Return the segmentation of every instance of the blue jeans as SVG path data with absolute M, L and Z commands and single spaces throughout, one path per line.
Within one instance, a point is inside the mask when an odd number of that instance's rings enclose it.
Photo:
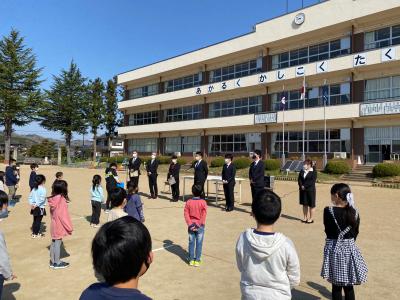
M 204 236 L 204 230 L 205 230 L 204 226 L 202 226 L 196 231 L 192 231 L 188 230 L 189 236 L 189 261 L 195 260 L 196 261 L 200 261 L 201 259 L 202 251 L 202 247 Z
M 2 299 L 2 293 L 4 281 L 5 280 L 2 274 L 0 274 L 0 299 Z

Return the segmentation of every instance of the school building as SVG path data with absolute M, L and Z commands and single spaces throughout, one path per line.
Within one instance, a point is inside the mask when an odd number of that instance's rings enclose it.
M 237 156 L 246 155 L 256 149 L 261 149 L 266 157 L 280 158 L 284 139 L 286 158 L 300 158 L 303 151 L 303 111 L 305 123 L 304 153 L 309 157 L 322 157 L 324 150 L 324 119 L 327 125 L 327 158 L 340 157 L 356 162 L 374 163 L 396 158 L 400 152 L 400 2 L 396 0 L 330 0 L 256 24 L 250 33 L 130 71 L 118 75 L 118 84 L 125 88 L 125 97 L 118 105 L 124 116 L 124 126 L 119 128 L 119 135 L 125 139 L 125 153 L 136 150 L 142 153 L 156 151 L 165 155 L 176 153 L 188 156 L 199 150 L 210 156 L 232 153 Z M 305 100 L 301 94 L 304 79 L 306 84 Z M 281 108 L 281 96 L 286 98 L 285 111 Z M 285 123 L 285 138 L 282 132 L 283 118 Z

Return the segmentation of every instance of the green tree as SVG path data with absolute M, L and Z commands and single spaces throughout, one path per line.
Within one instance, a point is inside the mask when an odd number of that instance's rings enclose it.
M 74 132 L 81 134 L 85 132 L 87 126 L 85 116 L 85 108 L 87 101 L 87 93 L 86 78 L 84 78 L 76 64 L 72 61 L 68 70 L 61 70 L 61 74 L 58 76 L 53 76 L 53 83 L 50 90 L 46 91 L 46 95 L 41 113 L 41 125 L 48 130 L 61 132 L 64 136 L 67 150 L 67 163 L 71 164 L 71 142 Z
M 32 49 L 24 46 L 24 38 L 20 36 L 19 32 L 13 29 L 8 36 L 4 36 L 0 42 L 0 125 L 4 126 L 5 150 L 5 159 L 7 162 L 10 158 L 10 149 L 13 126 L 23 126 L 37 119 L 37 115 L 41 105 L 41 95 L 40 86 L 41 82 L 40 78 L 42 69 L 36 67 L 36 57 L 33 53 Z
M 100 78 L 97 78 L 93 81 L 89 82 L 88 89 L 88 99 L 86 107 L 86 116 L 87 122 L 90 128 L 90 131 L 93 135 L 93 161 L 96 161 L 96 155 L 97 149 L 96 144 L 98 129 L 101 129 L 104 122 L 104 115 L 105 111 L 104 106 L 104 86 Z
M 121 125 L 122 121 L 122 115 L 118 108 L 118 100 L 121 93 L 118 88 L 116 77 L 112 79 L 108 80 L 106 85 L 105 100 L 105 120 L 104 120 L 106 131 L 106 135 L 108 139 L 109 156 L 111 151 L 112 138 L 114 137 L 117 127 Z
M 33 145 L 28 149 L 27 155 L 31 157 L 43 158 L 47 156 L 47 157 L 51 158 L 54 157 L 55 151 L 55 145 L 57 144 L 46 139 L 44 139 L 41 143 Z

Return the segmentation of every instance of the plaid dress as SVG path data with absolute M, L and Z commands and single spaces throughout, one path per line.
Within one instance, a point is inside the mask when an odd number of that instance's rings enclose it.
M 338 239 L 326 239 L 323 262 L 321 273 L 321 276 L 329 282 L 335 285 L 339 286 L 358 285 L 366 282 L 368 270 L 363 257 L 359 249 L 355 243 L 354 239 L 344 239 L 345 234 L 350 231 L 351 227 L 349 226 L 344 230 L 342 231 L 336 220 L 332 207 L 328 208 L 340 232 Z M 358 212 L 356 212 L 356 219 L 358 216 Z

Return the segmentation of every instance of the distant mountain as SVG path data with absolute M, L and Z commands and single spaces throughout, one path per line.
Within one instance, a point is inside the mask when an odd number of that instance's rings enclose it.
M 44 140 L 48 140 L 60 145 L 65 145 L 65 141 L 64 140 L 56 139 L 45 137 L 35 134 L 20 135 L 20 134 L 13 133 L 12 136 L 11 140 L 11 144 L 15 144 L 22 145 L 29 148 L 33 145 L 41 143 Z M 83 142 L 82 138 L 81 140 L 74 140 L 71 142 L 71 146 L 82 146 Z M 4 144 L 4 134 L 0 132 L 0 144 Z M 88 146 L 93 144 L 92 140 L 85 140 L 85 146 Z

